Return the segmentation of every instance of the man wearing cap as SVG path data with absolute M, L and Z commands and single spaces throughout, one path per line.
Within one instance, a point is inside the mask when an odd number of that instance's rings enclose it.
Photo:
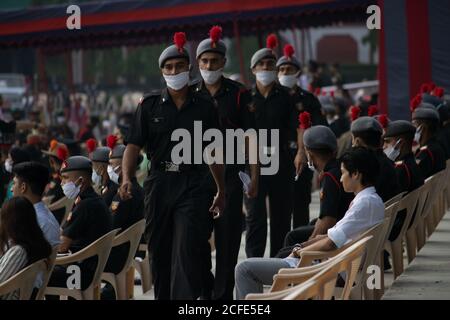
M 257 51 L 251 58 L 251 69 L 256 78 L 256 84 L 252 91 L 252 101 L 248 106 L 249 111 L 254 115 L 255 129 L 266 129 L 270 138 L 273 132 L 279 131 L 279 141 L 268 141 L 266 146 L 260 146 L 266 157 L 279 156 L 279 171 L 272 175 L 261 175 L 259 179 L 258 196 L 253 199 L 247 199 L 247 212 L 246 221 L 247 225 L 246 238 L 246 251 L 247 257 L 262 257 L 265 251 L 267 234 L 267 220 L 266 199 L 268 195 L 270 204 L 270 256 L 274 256 L 282 246 L 284 237 L 291 227 L 291 215 L 293 203 L 293 193 L 295 170 L 292 157 L 289 152 L 289 134 L 297 129 L 297 121 L 289 89 L 276 83 L 276 56 L 274 52 L 277 42 L 275 35 L 270 35 L 267 39 L 267 47 Z M 276 150 L 275 143 L 279 144 L 279 150 Z M 261 168 L 267 166 L 261 163 Z
M 440 142 L 445 152 L 446 159 L 450 159 L 450 122 L 448 121 L 450 118 L 450 106 L 441 98 L 435 95 L 427 93 L 422 93 L 422 103 L 430 104 L 435 107 L 439 114 L 440 122 L 440 126 L 436 135 L 436 139 Z
M 383 151 L 382 146 L 382 138 L 383 130 L 379 122 L 373 117 L 364 116 L 353 121 L 351 126 L 352 144 L 354 146 L 364 147 L 375 151 L 380 168 L 380 172 L 375 187 L 377 192 L 383 200 L 385 202 L 389 200 L 401 192 L 394 164 L 394 162 L 388 158 Z
M 120 229 L 120 233 L 124 231 L 137 222 L 144 218 L 144 190 L 138 183 L 136 177 L 132 177 L 132 181 L 131 198 L 122 200 L 118 193 L 114 196 L 109 207 L 110 212 L 112 216 L 112 221 L 113 229 Z M 117 144 L 109 154 L 108 172 L 111 180 L 115 181 L 119 184 L 122 179 L 122 159 L 126 147 L 122 144 Z M 105 268 L 105 272 L 111 272 L 115 274 L 121 271 L 128 256 L 129 244 L 126 243 L 118 247 L 113 248 Z M 113 286 L 107 285 L 102 290 L 102 299 L 111 299 L 114 294 Z M 137 165 L 138 166 L 143 158 L 140 154 Z
M 403 120 L 397 120 L 389 123 L 384 136 L 384 152 L 389 159 L 395 162 L 395 166 L 401 191 L 411 192 L 424 184 L 424 179 L 416 163 L 412 147 L 416 130 L 416 128 L 410 122 Z
M 114 181 L 110 179 L 109 174 L 108 166 L 111 147 L 114 148 L 117 140 L 114 136 L 109 136 L 107 139 L 108 147 L 99 147 L 94 150 L 91 155 L 91 159 L 93 167 L 92 180 L 94 184 L 94 188 L 98 188 L 99 193 L 105 202 L 106 206 L 110 207 L 112 200 L 117 193 L 119 186 L 118 181 Z
M 226 44 L 221 40 L 222 28 L 218 26 L 213 26 L 210 31 L 210 37 L 201 41 L 197 49 L 197 59 L 201 75 L 203 80 L 195 86 L 195 90 L 210 100 L 218 117 L 220 128 L 223 133 L 228 129 L 249 129 L 248 112 L 247 106 L 251 101 L 251 96 L 248 90 L 241 84 L 223 76 L 223 71 L 226 61 Z M 225 179 L 225 210 L 222 216 L 214 221 L 214 236 L 216 251 L 216 268 L 214 284 L 214 299 L 233 300 L 234 269 L 237 262 L 241 239 L 244 216 L 242 212 L 243 192 L 243 185 L 239 177 L 239 171 L 245 171 L 245 164 L 237 164 L 238 152 L 243 152 L 242 148 L 236 147 L 234 164 L 226 164 Z M 246 196 L 253 198 L 257 192 L 259 174 L 257 164 L 250 165 L 252 182 Z M 211 187 L 211 199 L 215 196 L 216 189 L 212 175 L 208 174 L 208 183 Z
M 63 198 L 64 194 L 61 186 L 61 182 L 60 171 L 63 160 L 64 161 L 69 157 L 69 153 L 68 149 L 66 145 L 55 140 L 51 140 L 49 151 L 41 151 L 48 156 L 48 160 L 51 171 L 51 177 L 48 185 L 44 193 L 43 198 L 44 203 L 50 205 Z M 52 210 L 52 212 L 60 225 L 61 225 L 66 211 L 64 207 L 63 208 Z
M 49 179 L 49 170 L 43 165 L 37 162 L 22 162 L 22 163 L 15 165 L 13 169 L 14 177 L 14 182 L 12 190 L 15 197 L 22 196 L 28 199 L 34 206 L 38 223 L 43 232 L 44 235 L 52 247 L 59 245 L 60 241 L 59 237 L 60 233 L 59 224 L 52 213 L 42 201 L 42 196 Z
M 276 66 L 278 71 L 278 79 L 281 85 L 289 88 L 289 93 L 295 106 L 295 114 L 294 119 L 298 119 L 298 115 L 302 112 L 307 111 L 311 116 L 312 125 L 327 125 L 326 121 L 321 112 L 321 105 L 317 98 L 312 94 L 298 86 L 298 79 L 301 73 L 302 68 L 301 64 L 294 55 L 294 49 L 292 45 L 288 44 L 284 48 L 284 55 L 278 59 Z M 309 207 L 311 200 L 311 195 L 313 172 L 306 167 L 305 154 L 303 148 L 297 148 L 297 144 L 298 134 L 296 126 L 289 134 L 289 144 L 292 154 L 296 161 L 296 173 L 299 177 L 294 183 L 293 220 L 293 228 L 309 224 Z
M 86 247 L 107 233 L 112 230 L 111 216 L 102 198 L 96 194 L 92 186 L 91 178 L 92 174 L 92 164 L 90 160 L 83 156 L 72 156 L 62 163 L 61 170 L 62 186 L 65 196 L 70 199 L 75 199 L 75 206 L 63 226 L 61 236 L 60 252 L 76 252 Z M 96 260 L 91 258 L 80 263 L 81 273 L 81 289 L 85 290 L 92 279 L 96 266 Z M 56 265 L 49 282 L 49 286 L 56 287 L 67 287 L 66 282 L 71 273 L 66 273 L 66 267 Z
M 416 152 L 416 162 L 422 174 L 425 179 L 446 168 L 445 152 L 441 145 L 438 141 L 436 137 L 438 131 L 440 118 L 438 113 L 433 106 L 422 103 L 413 112 L 412 117 L 413 123 L 416 129 L 415 141 L 421 146 Z
M 320 209 L 319 218 L 312 221 L 309 225 L 300 227 L 288 233 L 285 239 L 285 247 L 279 252 L 278 257 L 284 257 L 288 255 L 292 252 L 292 246 L 325 234 L 329 228 L 333 227 L 344 215 L 354 195 L 345 192 L 340 181 L 341 175 L 340 165 L 336 158 L 337 142 L 335 135 L 327 126 L 314 126 L 306 130 L 303 137 L 308 160 L 308 166 L 319 173 L 320 191 Z
M 186 41 L 185 33 L 175 33 L 174 40 L 175 44 L 165 49 L 159 57 L 159 67 L 168 86 L 162 92 L 149 95 L 142 100 L 137 109 L 126 140 L 127 144 L 122 163 L 122 180 L 120 189 L 121 199 L 130 198 L 140 149 L 144 147 L 151 162 L 151 169 L 144 184 L 145 196 L 145 215 L 147 224 L 145 233 L 152 258 L 152 266 L 156 299 L 196 299 L 202 295 L 204 267 L 209 256 L 205 255 L 205 250 L 212 228 L 211 212 L 222 213 L 224 205 L 224 181 L 223 164 L 209 164 L 216 183 L 217 193 L 212 206 L 204 180 L 208 167 L 203 163 L 194 163 L 194 145 L 202 147 L 203 141 L 195 141 L 191 143 L 190 155 L 184 156 L 181 162 L 172 158 L 172 151 L 176 152 L 177 142 L 170 139 L 176 129 L 182 129 L 184 133 L 189 133 L 190 137 L 194 137 L 194 121 L 200 121 L 204 131 L 210 128 L 218 128 L 217 115 L 210 101 L 198 94 L 188 86 L 190 61 L 188 53 L 184 46 Z
M 412 149 L 416 128 L 408 121 L 400 120 L 389 122 L 384 135 L 384 152 L 388 158 L 395 162 L 395 167 L 400 187 L 400 192 L 410 192 L 418 188 L 424 184 L 424 178 L 416 162 Z M 388 240 L 393 241 L 398 237 L 407 214 L 406 209 L 399 212 L 397 215 Z M 390 269 L 389 257 L 387 251 L 384 251 L 384 266 L 385 270 Z

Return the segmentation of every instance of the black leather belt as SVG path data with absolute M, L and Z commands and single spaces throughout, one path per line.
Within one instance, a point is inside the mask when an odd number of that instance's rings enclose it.
M 154 168 L 159 171 L 170 172 L 184 172 L 196 170 L 200 170 L 204 166 L 200 165 L 182 164 L 175 164 L 171 162 L 162 162 L 158 164 L 157 163 Z

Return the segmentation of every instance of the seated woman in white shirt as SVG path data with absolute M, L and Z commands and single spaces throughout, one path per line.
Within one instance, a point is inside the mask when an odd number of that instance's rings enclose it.
M 345 191 L 354 193 L 355 197 L 344 216 L 336 225 L 328 230 L 327 234 L 318 236 L 306 242 L 295 248 L 289 257 L 283 259 L 271 258 L 253 258 L 247 259 L 236 266 L 235 272 L 236 286 L 236 299 L 244 299 L 248 293 L 263 293 L 263 285 L 272 285 L 273 277 L 282 268 L 295 268 L 298 264 L 301 251 L 330 251 L 345 245 L 373 226 L 381 222 L 384 217 L 384 203 L 375 190 L 374 186 L 379 170 L 379 164 L 373 151 L 359 147 L 351 150 L 341 158 L 341 181 Z
M 34 207 L 30 201 L 23 197 L 14 197 L 3 204 L 0 214 L 0 284 L 12 277 L 22 269 L 31 264 L 44 258 L 48 258 L 51 255 L 52 249 L 38 224 Z M 0 297 L 0 300 L 15 300 L 19 298 L 17 291 Z

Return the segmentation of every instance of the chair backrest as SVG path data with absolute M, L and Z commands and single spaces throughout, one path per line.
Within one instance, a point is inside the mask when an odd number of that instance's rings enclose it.
M 418 205 L 419 198 L 420 196 L 421 188 L 417 188 L 409 193 L 404 197 L 400 201 L 398 205 L 396 210 L 398 215 L 401 211 L 406 210 L 406 216 L 400 231 L 398 234 L 397 238 L 399 237 L 403 238 L 404 234 L 405 234 L 407 229 L 410 224 L 415 210 Z M 392 219 L 390 230 L 392 230 L 392 227 L 396 219 Z M 390 231 L 387 236 L 389 237 Z
M 407 192 L 402 192 L 398 194 L 387 201 L 385 202 L 385 206 L 386 208 L 395 203 L 401 200 L 403 197 Z
M 45 290 L 47 286 L 49 280 L 54 267 L 57 254 L 58 250 L 58 246 L 54 246 L 56 247 L 53 247 L 52 253 L 47 261 L 47 267 L 45 272 L 44 273 L 42 285 L 38 292 L 36 296 L 36 300 L 43 300 L 45 295 Z
M 61 221 L 61 225 L 63 225 L 66 221 L 68 217 L 68 216 L 72 209 L 74 204 L 75 199 L 70 199 L 64 196 L 64 197 L 56 201 L 48 206 L 49 210 L 54 211 L 65 207 L 65 211 L 63 219 Z
M 82 261 L 92 257 L 98 256 L 97 266 L 91 283 L 87 287 L 95 286 L 99 284 L 101 279 L 102 274 L 106 264 L 111 250 L 115 235 L 119 232 L 120 229 L 115 229 L 104 235 L 83 249 L 77 252 L 70 256 L 72 259 L 76 259 L 76 261 Z
M 410 224 L 408 225 L 408 229 L 410 229 L 414 230 L 417 226 L 421 218 L 427 204 L 427 199 L 429 198 L 429 194 L 431 190 L 431 186 L 430 179 L 432 178 L 428 178 L 422 186 L 418 188 L 419 195 L 418 198 L 416 207 L 413 212 L 413 216 L 411 218 Z
M 32 294 L 35 281 L 39 273 L 44 272 L 47 268 L 47 259 L 42 259 L 25 268 L 4 282 L 0 284 L 0 297 L 13 292 L 19 289 L 19 300 L 29 300 Z
M 425 183 L 429 183 L 430 184 L 430 188 L 429 192 L 424 208 L 422 212 L 422 218 L 426 218 L 431 211 L 436 199 L 439 194 L 439 189 L 441 186 L 444 178 L 445 179 L 446 178 L 446 174 L 445 170 L 444 170 L 437 173 L 431 177 L 427 179 Z
M 141 220 L 137 222 L 124 231 L 119 234 L 115 238 L 113 242 L 113 247 L 116 247 L 128 242 L 130 243 L 129 248 L 127 259 L 124 265 L 124 267 L 119 273 L 123 271 L 127 271 L 131 265 L 137 250 L 139 246 L 142 235 L 144 231 L 145 225 L 145 219 L 141 219 Z
M 329 265 L 325 267 L 322 271 L 318 273 L 309 280 L 293 289 L 291 293 L 284 297 L 284 300 L 304 300 L 313 298 L 317 298 L 321 300 L 330 300 L 333 296 L 337 278 L 340 273 L 345 272 L 346 276 L 346 282 L 340 299 L 346 300 L 349 298 L 352 287 L 356 277 L 360 269 L 360 265 L 364 254 L 367 248 L 367 244 L 372 240 L 373 236 L 368 236 L 359 240 L 335 257 Z
M 385 223 L 387 223 L 383 226 L 383 230 L 381 232 L 380 241 L 378 245 L 377 250 L 381 255 L 381 251 L 384 249 L 384 245 L 386 241 L 389 237 L 389 235 L 392 229 L 398 213 L 398 209 L 399 203 L 398 201 L 388 206 L 385 206 Z

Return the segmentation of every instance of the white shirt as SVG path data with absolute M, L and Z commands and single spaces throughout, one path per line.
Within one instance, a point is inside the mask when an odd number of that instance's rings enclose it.
M 45 237 L 52 247 L 56 246 L 60 244 L 60 227 L 56 219 L 51 211 L 50 211 L 42 201 L 35 204 L 34 205 L 36 213 L 38 223 Z
M 385 213 L 385 209 L 383 201 L 376 192 L 374 187 L 368 187 L 357 194 L 348 209 L 343 218 L 333 227 L 328 230 L 328 238 L 333 241 L 337 248 L 341 247 L 354 239 L 362 233 L 367 230 L 383 221 Z

